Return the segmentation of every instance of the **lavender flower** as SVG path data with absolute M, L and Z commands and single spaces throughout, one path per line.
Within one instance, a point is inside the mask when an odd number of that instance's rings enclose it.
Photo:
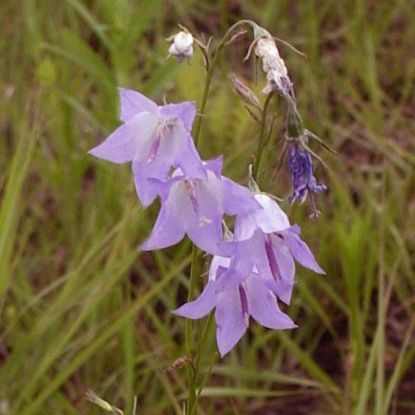
M 224 291 L 218 290 L 218 281 L 225 277 L 230 262 L 229 258 L 215 256 L 212 260 L 209 272 L 209 280 L 200 296 L 195 300 L 185 304 L 172 312 L 178 315 L 192 319 L 198 319 L 205 316 L 216 307 L 215 316 L 217 327 L 216 337 L 219 350 L 222 357 L 226 354 L 236 345 L 248 328 L 250 316 L 260 324 L 270 329 L 291 329 L 297 327 L 288 316 L 279 309 L 275 295 L 271 292 L 257 273 L 245 270 L 246 276 L 243 282 Z
M 164 248 L 176 244 L 187 234 L 192 241 L 201 249 L 212 254 L 230 251 L 230 246 L 219 248 L 219 243 L 223 242 L 222 221 L 224 214 L 231 215 L 244 215 L 261 208 L 248 189 L 221 175 L 222 163 L 222 157 L 205 163 L 207 179 L 189 178 L 180 169 L 176 170 L 171 179 L 166 181 L 152 180 L 154 186 L 158 187 L 158 192 L 161 196 L 162 206 L 151 235 L 147 241 L 142 245 L 141 250 L 152 250 Z
M 160 106 L 136 91 L 120 88 L 119 90 L 121 107 L 120 119 L 124 123 L 119 127 L 101 144 L 89 151 L 93 156 L 117 163 L 132 162 L 137 193 L 144 206 L 148 206 L 157 195 L 157 190 L 148 179 L 152 178 L 165 179 L 168 172 L 174 167 L 180 167 L 188 177 L 206 178 L 206 172 L 194 145 L 190 132 L 196 110 L 194 102 L 185 102 Z
M 287 146 L 288 160 L 288 166 L 291 174 L 293 191 L 289 199 L 289 203 L 291 204 L 298 200 L 302 204 L 305 200 L 309 191 L 313 193 L 319 193 L 324 191 L 328 188 L 323 184 L 318 184 L 313 173 L 313 167 L 311 155 L 305 147 L 301 145 L 301 143 L 293 140 L 289 142 Z M 313 198 L 314 214 L 318 214 L 315 208 Z
M 305 267 L 309 268 L 317 273 L 324 274 L 307 245 L 300 239 L 300 229 L 297 225 L 291 227 L 288 218 L 275 201 L 265 194 L 256 194 L 255 197 L 263 209 L 257 210 L 246 215 L 237 217 L 235 225 L 235 241 L 226 243 L 234 245 L 234 251 L 228 272 L 221 281 L 221 289 L 225 290 L 238 285 L 247 278 L 247 270 L 257 272 L 259 276 L 267 286 L 271 290 L 286 304 L 290 303 L 294 283 L 295 269 L 295 260 Z

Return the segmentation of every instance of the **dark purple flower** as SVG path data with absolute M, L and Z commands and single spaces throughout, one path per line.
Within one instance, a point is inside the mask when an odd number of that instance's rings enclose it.
M 132 162 L 137 193 L 144 206 L 148 206 L 157 195 L 157 191 L 147 179 L 151 178 L 165 179 L 170 170 L 175 167 L 180 167 L 188 177 L 206 178 L 206 172 L 194 145 L 191 135 L 191 126 L 196 113 L 195 102 L 185 102 L 160 106 L 136 91 L 120 88 L 119 90 L 121 107 L 120 118 L 123 124 L 119 127 L 103 142 L 88 152 L 96 157 L 116 163 Z
M 250 316 L 260 324 L 270 329 L 291 329 L 297 327 L 288 316 L 279 309 L 275 296 L 269 289 L 257 273 L 245 270 L 246 278 L 235 286 L 225 290 L 218 289 L 218 282 L 227 275 L 230 259 L 219 256 L 215 256 L 212 260 L 209 272 L 209 280 L 200 296 L 195 300 L 185 304 L 172 312 L 178 315 L 192 319 L 198 319 L 205 316 L 216 307 L 215 316 L 217 327 L 216 335 L 218 347 L 222 357 L 226 354 L 236 345 L 248 328 Z
M 222 157 L 205 163 L 207 179 L 190 178 L 179 169 L 175 171 L 171 179 L 166 181 L 152 180 L 152 184 L 160 195 L 162 204 L 159 215 L 149 238 L 142 246 L 142 250 L 152 250 L 164 248 L 176 244 L 187 234 L 192 241 L 200 248 L 208 253 L 215 254 L 222 252 L 229 252 L 230 247 L 226 247 L 219 250 L 219 243 L 223 241 L 222 221 L 225 214 L 230 215 L 244 215 L 249 212 L 260 208 L 252 193 L 246 188 L 221 175 L 222 163 Z
M 287 216 L 273 199 L 264 194 L 256 194 L 255 197 L 263 209 L 255 211 L 243 216 L 238 216 L 235 223 L 235 241 L 224 243 L 234 245 L 234 251 L 231 261 L 229 271 L 221 280 L 220 284 L 223 290 L 238 285 L 247 277 L 246 270 L 252 270 L 257 273 L 262 280 L 284 303 L 289 304 L 294 284 L 295 268 L 295 260 L 305 267 L 309 268 L 317 273 L 324 274 L 307 245 L 300 239 L 300 228 L 296 226 L 291 226 Z
M 318 184 L 313 173 L 312 157 L 306 148 L 296 141 L 289 142 L 287 147 L 288 157 L 288 165 L 292 179 L 292 186 L 293 190 L 291 195 L 289 198 L 289 203 L 292 204 L 297 200 L 302 204 L 305 200 L 309 191 L 313 193 L 319 193 L 324 191 L 328 188 L 323 184 Z

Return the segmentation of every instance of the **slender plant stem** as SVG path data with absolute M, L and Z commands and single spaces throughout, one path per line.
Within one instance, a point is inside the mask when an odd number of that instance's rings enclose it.
M 200 363 L 201 354 L 207 337 L 206 332 L 210 326 L 209 319 L 205 329 L 205 331 L 200 341 L 197 356 L 193 357 L 194 348 L 193 345 L 194 340 L 193 329 L 191 320 L 187 320 L 185 326 L 185 347 L 187 356 L 191 359 L 192 364 L 187 366 L 188 398 L 186 408 L 186 415 L 191 415 L 196 412 L 197 405 L 197 401 L 200 391 L 196 395 L 197 379 Z M 207 66 L 207 74 L 202 97 L 195 124 L 193 138 L 194 136 L 195 146 L 198 147 L 201 129 L 206 110 L 213 74 L 218 62 L 221 53 L 232 33 L 235 28 L 244 24 L 254 24 L 248 20 L 241 20 L 230 27 L 223 37 L 219 44 L 211 62 Z M 201 272 L 201 252 L 194 244 L 192 247 L 192 254 L 190 278 L 187 301 L 192 301 L 195 294 L 197 283 L 197 279 Z
M 257 181 L 260 169 L 261 162 L 264 149 L 268 141 L 266 139 L 267 135 L 266 130 L 266 126 L 268 110 L 271 99 L 273 95 L 272 93 L 268 94 L 263 107 L 262 114 L 259 139 L 258 144 L 257 151 L 254 164 L 253 175 L 254 180 Z
M 209 66 L 204 87 L 201 103 L 195 125 L 194 134 L 194 139 L 196 147 L 198 146 L 199 142 L 202 123 L 204 117 L 210 89 L 213 73 L 217 63 L 219 54 L 224 46 L 225 42 L 221 42 Z M 197 279 L 200 274 L 201 264 L 201 253 L 197 247 L 193 244 L 192 249 L 192 255 L 190 277 L 189 287 L 187 300 L 192 301 L 195 294 L 197 283 Z M 188 395 L 186 410 L 186 415 L 191 415 L 196 407 L 197 406 L 196 383 L 197 372 L 193 364 L 187 366 L 187 373 Z M 193 343 L 194 339 L 192 321 L 187 319 L 185 326 L 185 342 L 186 354 L 190 357 L 193 363 Z M 199 362 L 200 360 L 199 356 L 197 356 L 195 361 Z
M 380 338 L 377 358 L 376 383 L 375 408 L 374 414 L 378 415 L 386 414 L 387 408 L 384 407 L 385 397 L 385 321 L 387 304 L 385 297 L 385 277 L 384 273 L 385 259 L 385 231 L 384 220 L 380 221 L 379 238 L 379 254 L 378 289 L 378 316 L 379 334 Z M 382 179 L 381 197 L 382 217 L 385 213 L 385 195 L 386 189 L 385 180 L 385 175 L 383 172 Z
M 186 409 L 186 414 L 190 415 L 194 406 L 196 405 L 196 372 L 193 363 L 193 338 L 192 321 L 187 318 L 185 325 L 185 347 L 187 356 L 191 358 L 192 364 L 186 366 L 188 389 L 188 395 Z M 193 299 L 197 283 L 197 278 L 200 274 L 201 262 L 201 254 L 197 247 L 193 244 L 192 249 L 192 255 L 189 287 L 188 296 L 188 302 Z
M 196 147 L 198 146 L 199 142 L 201 128 L 203 120 L 205 116 L 205 112 L 211 85 L 213 74 L 219 60 L 220 55 L 227 42 L 231 35 L 234 29 L 244 24 L 251 24 L 250 20 L 241 20 L 236 23 L 230 27 L 223 37 L 219 44 L 211 62 L 208 68 L 207 74 L 201 102 L 198 112 L 195 124 L 194 133 L 194 139 Z

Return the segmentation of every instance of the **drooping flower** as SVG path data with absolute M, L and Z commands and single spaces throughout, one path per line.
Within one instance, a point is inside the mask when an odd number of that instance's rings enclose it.
M 208 253 L 215 254 L 231 249 L 230 246 L 219 249 L 219 244 L 223 241 L 222 222 L 224 215 L 244 215 L 260 207 L 250 191 L 246 188 L 221 175 L 222 165 L 222 157 L 205 163 L 207 179 L 190 178 L 179 169 L 175 171 L 171 179 L 166 181 L 152 180 L 154 186 L 158 187 L 158 192 L 161 197 L 161 209 L 149 239 L 142 246 L 142 250 L 152 250 L 164 248 L 176 244 L 187 234 L 192 241 L 200 248 Z
M 318 193 L 328 190 L 325 184 L 318 184 L 313 172 L 313 167 L 312 158 L 307 149 L 298 142 L 294 141 L 290 141 L 287 146 L 288 160 L 288 167 L 290 171 L 292 179 L 292 193 L 289 198 L 289 203 L 292 204 L 297 200 L 302 204 L 305 200 L 309 192 Z
M 191 177 L 206 178 L 206 173 L 191 136 L 191 129 L 196 110 L 194 102 L 185 102 L 160 106 L 136 91 L 120 88 L 119 91 L 121 108 L 120 117 L 123 124 L 119 127 L 102 143 L 88 152 L 93 156 L 116 163 L 132 162 L 137 193 L 144 206 L 148 206 L 158 194 L 148 179 L 152 178 L 165 179 L 167 174 L 172 168 L 180 167 L 187 176 Z
M 172 312 L 177 315 L 192 319 L 198 319 L 205 316 L 216 307 L 215 316 L 217 327 L 216 335 L 218 347 L 222 357 L 230 351 L 238 342 L 246 331 L 249 325 L 249 316 L 265 327 L 273 329 L 291 329 L 297 327 L 289 317 L 279 309 L 275 296 L 269 289 L 257 273 L 245 270 L 246 278 L 235 286 L 225 290 L 218 290 L 218 282 L 225 277 L 231 259 L 215 256 L 212 260 L 209 272 L 209 280 L 200 296 L 195 300 L 185 304 Z
M 297 200 L 302 204 L 305 200 L 309 192 L 313 211 L 311 216 L 316 218 L 319 214 L 316 205 L 314 195 L 324 191 L 328 188 L 323 184 L 318 184 L 313 172 L 313 165 L 310 150 L 307 145 L 310 137 L 322 142 L 315 134 L 304 128 L 303 121 L 294 103 L 289 108 L 287 116 L 286 149 L 288 156 L 288 167 L 291 174 L 292 184 L 292 193 L 289 199 L 290 205 Z M 333 152 L 328 146 L 323 143 L 324 146 Z
M 287 69 L 284 61 L 280 55 L 274 40 L 270 34 L 259 38 L 256 42 L 255 53 L 262 61 L 262 66 L 267 78 L 267 84 L 263 90 L 266 95 L 273 91 L 277 91 L 285 97 L 289 97 L 290 99 L 294 99 L 294 92 L 292 83 L 289 77 Z
M 194 40 L 192 34 L 186 31 L 180 31 L 175 35 L 168 39 L 173 41 L 169 49 L 169 55 L 174 56 L 180 61 L 187 59 L 191 59 L 193 55 L 193 44 Z
M 319 274 L 324 274 L 307 245 L 300 239 L 300 229 L 297 225 L 291 226 L 287 216 L 273 199 L 264 194 L 256 194 L 255 197 L 263 209 L 254 211 L 246 215 L 237 217 L 235 223 L 235 237 L 234 242 L 226 242 L 235 246 L 228 273 L 221 279 L 222 290 L 239 284 L 247 277 L 246 270 L 254 270 L 267 286 L 271 290 L 286 304 L 290 303 L 294 284 L 295 270 L 295 261 Z

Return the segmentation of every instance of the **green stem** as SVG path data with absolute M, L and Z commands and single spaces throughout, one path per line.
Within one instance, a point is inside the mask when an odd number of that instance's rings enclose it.
M 198 348 L 193 368 L 194 370 L 194 376 L 195 382 L 198 386 L 198 390 L 196 394 L 195 405 L 194 403 L 193 408 L 190 408 L 190 415 L 192 415 L 196 413 L 197 406 L 197 402 L 201 394 L 204 383 L 208 376 L 208 374 L 200 378 L 199 374 L 201 362 L 201 359 L 203 352 L 205 346 L 213 323 L 213 313 L 211 312 L 208 317 L 205 323 L 201 338 L 199 340 Z M 212 362 L 213 365 L 213 359 Z
M 229 28 L 222 39 L 218 46 L 213 58 L 208 68 L 205 84 L 200 107 L 197 116 L 195 124 L 194 133 L 194 139 L 196 147 L 198 146 L 200 135 L 201 128 L 203 120 L 205 116 L 205 112 L 211 85 L 213 74 L 218 62 L 221 53 L 231 35 L 233 30 L 239 26 L 244 24 L 248 24 L 252 25 L 252 22 L 248 20 L 240 20 Z
M 255 181 L 257 181 L 259 173 L 263 152 L 265 148 L 268 141 L 266 138 L 267 134 L 266 133 L 266 125 L 268 110 L 271 99 L 273 95 L 272 93 L 267 95 L 262 112 L 260 131 L 256 156 L 255 155 L 255 160 L 253 172 L 253 177 Z
M 196 372 L 193 363 L 193 338 L 192 321 L 187 318 L 185 325 L 185 343 L 186 355 L 191 358 L 192 364 L 186 366 L 188 390 L 188 395 L 186 409 L 186 414 L 190 415 L 194 406 L 196 405 Z M 200 252 L 194 244 L 192 247 L 192 255 L 189 287 L 187 300 L 192 301 L 195 293 L 197 282 L 197 278 L 200 274 L 201 262 L 201 257 Z
M 200 362 L 200 356 L 207 337 L 204 333 L 200 342 L 196 357 L 193 359 L 193 344 L 194 338 L 192 324 L 192 320 L 187 320 L 185 324 L 185 347 L 187 356 L 192 360 L 192 365 L 186 365 L 188 390 L 188 395 L 186 409 L 186 415 L 192 415 L 197 408 L 197 399 L 200 393 L 196 394 L 196 385 Z M 207 67 L 207 72 L 205 84 L 201 101 L 195 124 L 193 138 L 194 136 L 195 146 L 198 147 L 201 129 L 206 110 L 213 74 L 218 62 L 221 53 L 231 35 L 233 30 L 237 27 L 244 24 L 249 24 L 254 27 L 255 23 L 248 20 L 241 20 L 229 28 L 220 42 L 214 55 L 212 60 Z M 201 251 L 193 244 L 189 288 L 187 300 L 192 301 L 195 294 L 197 283 L 197 279 L 201 272 Z M 208 323 L 204 331 L 208 329 L 209 325 Z

